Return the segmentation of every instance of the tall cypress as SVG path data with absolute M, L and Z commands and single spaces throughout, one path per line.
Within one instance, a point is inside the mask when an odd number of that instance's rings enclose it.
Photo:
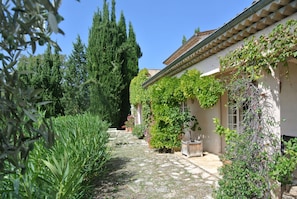
M 97 80 L 99 76 L 97 69 L 98 67 L 98 62 L 99 64 L 101 62 L 100 57 L 100 50 L 102 49 L 100 46 L 100 34 L 102 34 L 102 32 L 100 28 L 100 24 L 102 23 L 102 15 L 99 9 L 94 15 L 93 18 L 92 27 L 89 31 L 88 45 L 87 50 L 87 63 L 89 78 L 87 82 L 89 86 L 90 96 L 90 112 L 94 113 L 96 112 L 97 102 L 99 105 L 99 93 L 97 88 L 98 86 Z
M 136 37 L 131 21 L 129 24 L 129 28 L 128 37 L 125 38 L 125 42 L 122 43 L 121 47 L 123 52 L 122 53 L 123 60 L 122 71 L 123 76 L 125 84 L 124 83 L 124 88 L 121 93 L 121 100 L 122 98 L 121 107 L 121 117 L 120 122 L 122 123 L 126 120 L 127 116 L 130 112 L 130 106 L 131 106 L 129 101 L 130 95 L 129 89 L 131 80 L 136 76 L 137 76 L 139 69 L 138 64 L 138 60 L 142 55 L 140 47 L 137 43 L 136 41 Z M 121 29 L 122 19 L 124 22 L 124 17 L 125 16 L 121 15 L 121 19 L 119 23 L 119 28 Z
M 91 26 L 89 37 L 89 44 L 87 50 L 87 59 L 89 72 L 90 100 L 90 110 L 91 112 L 100 116 L 105 120 L 111 123 L 112 126 L 115 126 L 117 122 L 120 109 L 118 104 L 120 99 L 119 93 L 121 88 L 122 80 L 119 70 L 120 66 L 115 58 L 115 53 L 116 45 L 115 38 L 117 37 L 116 26 L 113 27 L 109 12 L 108 4 L 105 0 L 103 7 L 103 14 L 99 10 L 94 14 L 92 28 Z M 113 14 L 113 20 L 115 20 L 115 14 Z
M 139 59 L 142 55 L 142 53 L 139 45 L 136 40 L 136 36 L 131 22 L 129 24 L 129 30 L 128 41 L 130 48 L 129 54 L 127 57 L 128 76 L 129 82 L 137 75 L 139 71 L 138 62 Z
M 136 64 L 137 70 L 135 74 L 128 68 L 130 49 L 134 47 L 128 42 L 127 37 L 126 25 L 124 16 L 122 13 L 118 24 L 116 21 L 115 0 L 112 0 L 111 12 L 110 13 L 108 4 L 105 0 L 103 6 L 103 11 L 98 10 L 93 17 L 93 23 L 89 33 L 89 42 L 87 50 L 87 59 L 89 74 L 89 78 L 88 82 L 90 86 L 90 112 L 100 115 L 104 119 L 110 122 L 112 126 L 117 127 L 122 126 L 125 118 L 129 112 L 130 107 L 129 102 L 128 88 L 133 75 L 136 76 L 138 71 L 138 64 Z M 124 100 L 129 103 L 123 103 Z
M 62 85 L 62 79 L 61 70 L 60 70 L 63 64 L 64 60 L 64 59 L 60 54 L 59 56 L 59 52 L 56 48 L 54 54 L 52 54 L 51 46 L 49 44 L 43 56 L 43 61 L 41 65 L 41 69 L 39 66 L 40 74 L 39 72 L 40 77 L 39 81 L 41 82 L 41 86 L 44 90 L 43 95 L 43 101 L 50 101 L 50 103 L 46 108 L 46 115 L 47 117 L 51 116 L 55 116 L 64 115 L 64 109 L 60 101 L 63 95 Z
M 124 98 L 128 96 L 123 95 L 123 93 L 126 93 L 129 82 L 127 79 L 127 72 L 128 74 L 127 67 L 127 56 L 129 52 L 129 47 L 127 41 L 127 31 L 125 17 L 123 12 L 121 12 L 120 18 L 118 24 L 117 23 L 118 31 L 118 39 L 119 41 L 117 51 L 117 56 L 121 64 L 121 72 L 123 80 L 123 85 L 122 83 L 123 89 L 120 95 L 121 96 L 120 109 L 121 110 L 119 116 L 118 127 L 121 127 L 127 119 L 127 116 L 130 112 L 130 105 L 126 103 L 122 103 L 128 100 Z

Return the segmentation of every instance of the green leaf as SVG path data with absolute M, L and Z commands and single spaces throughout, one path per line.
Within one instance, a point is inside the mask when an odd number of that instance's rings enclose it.
M 50 169 L 50 170 L 53 175 L 56 176 L 57 179 L 60 179 L 61 173 L 62 175 L 61 169 L 60 171 L 56 164 L 53 164 L 48 161 L 44 160 L 41 161 Z
M 32 120 L 35 122 L 37 122 L 37 119 L 34 114 L 33 114 L 29 111 L 25 109 L 23 109 L 24 113 Z

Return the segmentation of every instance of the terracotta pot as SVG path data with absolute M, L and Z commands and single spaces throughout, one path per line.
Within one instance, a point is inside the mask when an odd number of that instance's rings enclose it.
M 127 127 L 126 130 L 126 132 L 132 132 L 132 127 Z
M 232 163 L 232 161 L 230 160 L 224 160 L 222 161 L 224 165 L 231 165 Z

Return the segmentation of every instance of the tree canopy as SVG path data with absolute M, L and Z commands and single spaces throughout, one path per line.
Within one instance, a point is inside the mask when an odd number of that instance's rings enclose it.
M 79 35 L 78 35 L 75 43 L 73 43 L 73 49 L 71 54 L 68 58 L 65 64 L 64 73 L 64 77 L 63 84 L 64 94 L 62 99 L 65 110 L 65 114 L 70 115 L 78 114 L 83 113 L 88 110 L 89 106 L 89 94 L 88 87 L 86 83 L 88 77 L 87 68 L 86 51 L 86 47 L 83 43 Z
M 21 78 L 27 86 L 31 86 L 35 89 L 42 89 L 41 95 L 38 102 L 47 102 L 47 106 L 41 108 L 45 113 L 46 117 L 64 115 L 64 108 L 62 105 L 61 99 L 63 96 L 62 80 L 63 76 L 62 71 L 61 71 L 65 61 L 65 56 L 59 54 L 59 52 L 56 48 L 53 53 L 50 45 L 48 45 L 46 50 L 44 54 L 35 56 L 28 56 L 30 57 L 22 56 L 18 63 L 18 71 L 22 73 Z

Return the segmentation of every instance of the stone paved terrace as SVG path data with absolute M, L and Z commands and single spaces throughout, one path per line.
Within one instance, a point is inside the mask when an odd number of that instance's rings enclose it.
M 173 154 L 165 153 L 159 153 L 149 148 L 145 140 L 139 140 L 130 133 L 113 129 L 109 129 L 110 139 L 109 145 L 112 151 L 112 159 L 107 163 L 108 169 L 106 175 L 97 180 L 94 198 L 103 199 L 110 199 L 114 198 L 119 199 L 164 199 L 168 198 L 181 199 L 211 199 L 213 191 L 217 185 L 218 177 L 217 168 L 222 164 L 216 155 L 208 154 L 202 157 L 194 157 L 188 158 L 184 156 L 179 152 Z

